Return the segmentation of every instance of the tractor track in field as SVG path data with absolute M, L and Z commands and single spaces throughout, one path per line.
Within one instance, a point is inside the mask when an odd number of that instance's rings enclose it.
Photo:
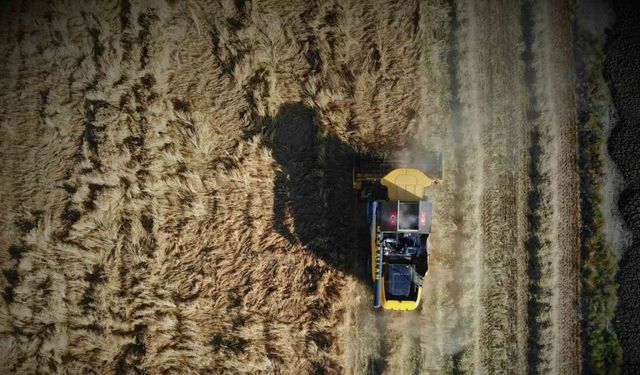
M 548 359 L 550 368 L 553 373 L 573 373 L 581 370 L 581 350 L 579 326 L 580 313 L 579 292 L 580 258 L 578 233 L 580 221 L 578 194 L 577 157 L 577 135 L 575 91 L 575 81 L 573 74 L 572 44 L 572 26 L 569 15 L 571 11 L 570 3 L 549 2 L 540 5 L 536 12 L 541 17 L 536 34 L 541 36 L 539 44 L 533 55 L 538 57 L 537 65 L 540 70 L 540 82 L 538 94 L 541 98 L 541 107 L 545 114 L 542 118 L 543 134 L 544 169 L 548 176 L 548 190 L 549 210 L 543 220 L 550 223 L 547 240 L 550 251 L 548 255 L 551 259 L 551 280 L 544 280 L 551 293 L 550 304 L 550 323 L 552 330 Z
M 573 81 L 562 72 L 571 68 L 571 62 L 556 51 L 571 45 L 571 25 L 559 22 L 566 8 L 552 9 L 530 1 L 516 7 L 512 2 L 457 2 L 452 25 L 453 41 L 459 41 L 450 56 L 450 73 L 452 84 L 450 148 L 454 150 L 448 169 L 451 182 L 445 181 L 442 188 L 457 197 L 451 206 L 441 207 L 455 211 L 453 217 L 440 216 L 442 228 L 455 228 L 454 239 L 440 243 L 455 246 L 447 261 L 459 263 L 441 271 L 455 273 L 470 265 L 475 284 L 458 281 L 440 286 L 438 292 L 455 296 L 456 285 L 465 286 L 463 299 L 477 303 L 436 307 L 460 314 L 463 306 L 472 310 L 471 339 L 464 340 L 460 353 L 449 353 L 451 362 L 440 365 L 454 367 L 456 371 L 480 373 L 567 373 L 579 368 L 579 342 L 575 339 L 578 315 L 574 307 L 562 301 L 567 298 L 577 304 L 578 271 L 575 256 L 578 242 L 573 242 L 579 218 L 573 206 L 575 175 L 558 173 L 562 169 L 575 170 L 571 112 L 562 111 L 563 106 L 575 108 L 571 94 Z M 441 337 L 453 331 L 440 321 Z M 558 268 L 569 266 L 567 275 L 559 275 Z M 570 218 L 565 222 L 558 221 L 559 217 Z M 447 353 L 441 343 L 440 353 Z
M 527 321 L 527 347 L 526 354 L 527 374 L 538 374 L 540 365 L 541 337 L 542 329 L 539 319 L 539 313 L 543 308 L 548 306 L 541 301 L 542 289 L 540 281 L 543 261 L 540 256 L 542 241 L 539 234 L 541 230 L 541 204 L 542 197 L 541 186 L 543 179 L 541 173 L 540 160 L 542 156 L 541 139 L 539 119 L 541 115 L 535 90 L 535 86 L 538 76 L 533 63 L 533 40 L 534 36 L 533 1 L 526 1 L 522 3 L 521 18 L 524 47 L 522 58 L 525 66 L 524 73 L 524 81 L 528 100 L 527 113 L 527 119 L 531 126 L 528 168 L 530 189 L 527 194 L 527 206 L 529 229 L 527 237 L 524 241 L 528 256 L 527 263 L 529 299 L 527 303 L 526 317 Z
M 476 127 L 479 138 L 477 157 L 479 161 L 478 193 L 479 215 L 477 234 L 479 257 L 478 315 L 475 336 L 475 372 L 497 373 L 502 371 L 517 370 L 511 358 L 517 358 L 517 352 L 512 351 L 516 344 L 517 321 L 516 308 L 518 304 L 515 283 L 522 279 L 523 275 L 518 275 L 516 266 L 520 248 L 515 244 L 519 220 L 516 204 L 516 183 L 522 179 L 518 174 L 521 162 L 513 158 L 523 154 L 517 151 L 511 154 L 512 149 L 521 147 L 515 135 L 521 120 L 517 100 L 519 71 L 518 56 L 513 47 L 518 39 L 518 24 L 509 3 L 489 4 L 482 2 L 468 4 L 468 17 L 472 18 L 468 36 L 469 62 L 469 78 L 472 82 L 469 102 L 471 109 L 467 117 L 468 123 Z M 494 31 L 497 24 L 505 28 L 504 32 L 498 34 Z

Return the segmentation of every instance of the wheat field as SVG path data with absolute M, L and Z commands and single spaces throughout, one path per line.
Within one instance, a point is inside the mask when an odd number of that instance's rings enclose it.
M 622 237 L 611 199 L 594 199 L 613 183 L 603 135 L 594 136 L 592 150 L 579 143 L 577 133 L 606 128 L 603 112 L 610 106 L 600 60 L 589 55 L 600 53 L 605 38 L 590 35 L 574 12 L 589 1 L 505 0 L 391 0 L 311 1 L 307 0 L 131 1 L 27 1 L 2 3 L 0 27 L 0 211 L 0 374 L 167 374 L 171 373 L 354 374 L 571 374 L 594 369 L 592 337 L 611 334 L 611 309 L 588 318 L 582 315 L 588 298 L 615 305 L 614 265 L 606 239 Z M 444 179 L 429 192 L 435 206 L 430 270 L 419 310 L 412 312 L 375 312 L 371 306 L 371 286 L 365 271 L 368 241 L 360 203 L 351 187 L 353 159 L 360 152 L 382 153 L 403 150 L 417 155 L 424 149 L 442 154 Z M 580 215 L 583 208 L 607 214 L 607 235 Z M 587 122 L 575 112 L 582 99 L 594 107 Z M 576 58 L 574 41 L 588 45 L 586 57 Z M 605 275 L 591 285 L 584 270 Z M 607 346 L 604 362 L 620 348 Z
M 421 53 L 418 2 L 310 2 L 306 1 L 124 2 L 85 1 L 24 2 L 6 5 L 2 15 L 1 120 L 1 256 L 3 298 L 0 302 L 1 373 L 191 373 L 224 372 L 340 373 L 345 347 L 341 344 L 348 285 L 356 280 L 350 253 L 357 247 L 350 239 L 351 155 L 358 149 L 382 150 L 402 143 L 418 121 L 419 88 L 416 84 Z

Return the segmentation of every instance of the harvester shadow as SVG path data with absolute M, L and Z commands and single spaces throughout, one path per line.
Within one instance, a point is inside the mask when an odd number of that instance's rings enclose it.
M 325 261 L 329 267 L 354 275 L 371 288 L 371 280 L 367 273 L 368 235 L 365 220 L 365 207 L 363 202 L 358 202 L 357 194 L 352 188 L 352 169 L 356 152 L 354 148 L 329 132 L 325 132 L 320 128 L 314 110 L 300 103 L 289 103 L 281 106 L 275 117 L 263 119 L 263 128 L 267 135 L 267 144 L 272 150 L 272 154 L 279 166 L 274 185 L 274 225 L 277 231 L 293 245 L 300 244 L 317 257 Z M 305 267 L 308 284 L 302 287 L 309 294 L 315 293 L 317 282 L 326 270 L 319 265 Z

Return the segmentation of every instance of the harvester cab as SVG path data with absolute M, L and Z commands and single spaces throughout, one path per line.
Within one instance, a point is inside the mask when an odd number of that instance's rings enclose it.
M 428 271 L 429 253 L 429 236 L 431 232 L 432 206 L 427 194 L 429 187 L 439 180 L 429 177 L 414 163 L 379 157 L 360 156 L 356 161 L 353 172 L 353 186 L 359 193 L 359 198 L 366 201 L 367 212 L 366 217 L 370 240 L 370 263 L 371 273 L 374 284 L 374 307 L 395 310 L 412 310 L 417 308 L 421 299 L 423 280 Z

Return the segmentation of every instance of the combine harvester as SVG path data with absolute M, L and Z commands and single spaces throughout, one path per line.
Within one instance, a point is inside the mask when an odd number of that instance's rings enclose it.
M 356 161 L 353 171 L 353 188 L 359 192 L 359 198 L 367 201 L 367 213 L 366 217 L 370 235 L 370 269 L 374 284 L 374 307 L 393 310 L 413 310 L 417 308 L 421 299 L 423 279 L 427 273 L 429 260 L 429 236 L 431 232 L 432 209 L 430 201 L 427 196 L 427 188 L 439 180 L 427 176 L 424 171 L 429 168 L 422 163 L 416 163 L 406 160 L 402 162 L 382 157 L 359 156 Z M 434 174 L 441 175 L 440 157 L 437 158 L 438 171 Z

